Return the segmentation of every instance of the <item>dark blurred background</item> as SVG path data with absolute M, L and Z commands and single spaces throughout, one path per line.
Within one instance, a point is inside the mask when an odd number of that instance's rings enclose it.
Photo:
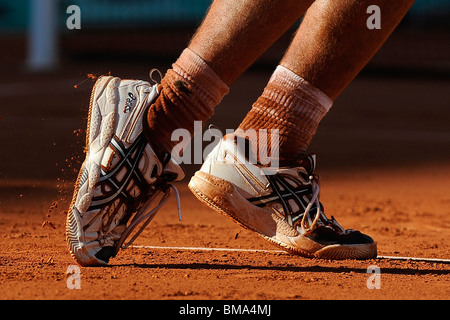
M 134 0 L 125 1 L 115 0 L 2 0 L 0 4 L 0 34 L 2 42 L 2 63 L 24 63 L 29 56 L 28 38 L 36 13 L 36 7 L 44 11 L 43 18 L 47 23 L 52 23 L 57 31 L 57 54 L 58 62 L 70 61 L 82 59 L 142 59 L 146 60 L 157 59 L 174 60 L 185 46 L 201 21 L 211 2 L 210 0 Z M 401 69 L 440 72 L 448 72 L 450 67 L 449 59 L 450 2 L 446 0 L 417 0 L 395 33 L 366 69 Z M 257 62 L 272 64 L 278 61 L 287 45 L 295 29 L 294 25 L 292 31 L 288 33 Z M 69 30 L 66 26 L 66 22 L 70 15 L 66 10 L 71 5 L 77 5 L 81 10 L 81 30 Z
M 87 74 L 101 75 L 110 72 L 115 76 L 148 79 L 148 71 L 155 67 L 164 72 L 185 48 L 202 19 L 211 1 L 207 0 L 70 0 L 1 0 L 0 5 L 0 148 L 2 154 L 0 162 L 0 179 L 7 184 L 26 181 L 74 179 L 82 156 L 87 107 L 92 81 Z M 450 2 L 446 0 L 417 0 L 401 24 L 373 59 L 337 101 L 319 128 L 311 148 L 320 154 L 319 165 L 325 168 L 408 166 L 430 163 L 436 165 L 448 164 L 450 157 L 449 98 L 450 86 Z M 276 43 L 234 84 L 230 93 L 222 102 L 211 121 L 223 130 L 236 127 L 263 89 L 272 71 L 282 56 L 295 30 L 295 25 Z M 68 30 L 66 23 L 71 14 L 65 11 L 70 5 L 77 5 L 81 10 L 81 29 Z M 187 166 L 188 174 L 199 165 Z

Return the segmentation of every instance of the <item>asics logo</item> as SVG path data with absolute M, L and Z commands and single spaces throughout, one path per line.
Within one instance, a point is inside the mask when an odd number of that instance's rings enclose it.
M 138 169 L 138 165 L 147 143 L 144 134 L 140 134 L 132 145 L 127 150 L 114 136 L 111 141 L 111 145 L 117 152 L 121 159 L 120 161 L 112 171 L 106 172 L 102 169 L 100 178 L 98 184 L 107 184 L 112 191 L 102 196 L 93 197 L 90 208 L 92 209 L 106 204 L 116 199 L 120 194 L 123 200 L 129 200 L 134 198 L 127 189 L 129 182 L 133 179 L 135 183 L 142 191 L 147 184 L 143 175 Z M 119 174 L 124 170 L 125 174 L 123 177 L 119 178 Z
M 273 192 L 267 195 L 246 199 L 256 206 L 261 207 L 275 203 L 281 204 L 284 215 L 286 218 L 288 223 L 293 226 L 296 222 L 302 218 L 310 200 L 309 198 L 312 192 L 311 185 L 303 185 L 300 183 L 296 188 L 289 184 L 283 176 L 279 174 L 273 175 L 266 175 Z M 317 206 L 313 205 L 309 210 L 315 210 Z M 294 202 L 296 206 L 293 206 Z
M 136 101 L 136 98 L 132 92 L 129 92 L 126 101 L 125 106 L 123 110 L 124 114 L 125 113 L 129 112 L 132 108 L 134 101 Z

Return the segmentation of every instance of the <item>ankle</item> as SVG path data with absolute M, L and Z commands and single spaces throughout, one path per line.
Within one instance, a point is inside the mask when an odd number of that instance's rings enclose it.
M 254 131 L 248 135 L 253 146 L 264 147 L 267 143 L 265 139 L 261 140 L 258 136 L 258 132 L 262 129 L 266 130 L 270 134 L 278 134 L 277 145 L 270 145 L 270 151 L 275 151 L 281 163 L 292 164 L 305 153 L 320 122 L 332 105 L 332 100 L 305 80 L 282 66 L 278 66 L 271 78 L 263 93 L 254 104 L 252 108 L 238 128 L 245 132 Z
M 173 68 L 167 71 L 159 86 L 159 95 L 154 104 L 150 106 L 146 115 L 147 120 L 145 130 L 148 139 L 154 147 L 160 153 L 171 153 L 174 147 L 178 145 L 180 141 L 172 141 L 172 133 L 178 129 L 186 129 L 192 137 L 194 129 L 194 121 L 200 121 L 203 123 L 211 117 L 214 112 L 214 109 L 224 96 L 229 91 L 228 87 L 201 58 L 189 49 L 185 49 L 177 61 L 173 64 Z

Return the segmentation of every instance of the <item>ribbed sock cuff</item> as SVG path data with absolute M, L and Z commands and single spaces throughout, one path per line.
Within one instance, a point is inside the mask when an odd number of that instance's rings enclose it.
M 333 100 L 329 98 L 326 94 L 292 71 L 283 66 L 279 65 L 275 70 L 270 79 L 269 82 L 275 84 L 279 87 L 283 88 L 283 91 L 289 94 L 283 98 L 278 98 L 282 101 L 277 101 L 290 108 L 295 102 L 295 98 L 299 98 L 302 100 L 306 100 L 305 95 L 312 101 L 324 108 L 325 113 L 329 111 L 333 103 Z
M 222 99 L 229 91 L 229 87 L 223 81 L 207 64 L 202 58 L 190 49 L 186 48 L 177 60 L 173 65 L 173 70 L 187 81 L 191 83 L 198 91 L 196 93 L 207 105 L 213 108 L 219 104 Z
M 332 106 L 333 102 L 327 95 L 304 79 L 290 70 L 282 66 L 278 66 L 271 77 L 262 94 L 253 105 L 250 111 L 240 125 L 239 128 L 246 132 L 250 132 L 249 137 L 254 152 L 256 152 L 256 145 L 263 144 L 259 147 L 265 147 L 265 142 L 259 139 L 257 133 L 251 133 L 262 129 L 273 130 L 277 130 L 279 137 L 279 146 L 272 145 L 271 150 L 276 152 L 278 147 L 280 161 L 288 163 L 293 163 L 298 159 L 299 155 L 305 152 L 321 120 L 326 114 Z

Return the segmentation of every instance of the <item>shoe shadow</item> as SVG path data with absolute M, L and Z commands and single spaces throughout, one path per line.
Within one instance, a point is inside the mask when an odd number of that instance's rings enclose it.
M 250 270 L 267 271 L 290 272 L 305 272 L 328 273 L 348 273 L 352 272 L 357 273 L 367 273 L 367 269 L 364 267 L 360 268 L 340 266 L 339 267 L 329 266 L 276 266 L 254 265 L 242 264 L 244 265 L 238 265 L 226 263 L 188 263 L 146 264 L 130 263 L 132 264 L 116 265 L 119 266 L 125 266 L 146 269 L 154 269 L 189 270 Z M 414 275 L 423 275 L 427 274 L 438 275 L 450 275 L 450 270 L 420 269 L 422 270 L 413 269 L 406 267 L 381 267 L 381 272 L 385 274 Z

